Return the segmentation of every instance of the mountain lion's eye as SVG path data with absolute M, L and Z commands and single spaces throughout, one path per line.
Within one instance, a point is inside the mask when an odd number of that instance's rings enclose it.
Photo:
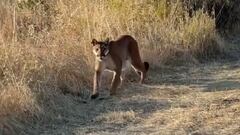
M 96 49 L 97 52 L 99 49 Z

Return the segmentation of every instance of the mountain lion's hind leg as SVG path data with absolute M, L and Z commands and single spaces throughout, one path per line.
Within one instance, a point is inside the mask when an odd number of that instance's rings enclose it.
M 140 75 L 141 78 L 139 83 L 142 84 L 143 83 L 146 76 L 146 72 L 145 68 L 143 64 L 140 64 L 132 63 L 132 66 L 135 71 L 138 75 Z
M 121 82 L 120 87 L 122 88 L 123 87 L 126 74 L 126 71 L 123 70 L 121 73 L 120 80 L 121 78 Z

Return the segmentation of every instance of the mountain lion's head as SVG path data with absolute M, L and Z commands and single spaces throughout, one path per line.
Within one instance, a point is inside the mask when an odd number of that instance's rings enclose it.
M 93 39 L 91 43 L 93 47 L 93 52 L 95 55 L 97 59 L 97 60 L 101 61 L 105 59 L 105 58 L 109 53 L 109 38 L 108 38 L 104 41 L 98 41 L 95 39 Z

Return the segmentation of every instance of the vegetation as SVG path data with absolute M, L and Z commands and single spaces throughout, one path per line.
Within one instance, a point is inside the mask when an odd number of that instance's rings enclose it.
M 42 122 L 47 119 L 55 119 L 54 113 L 59 109 L 58 106 L 63 103 L 59 101 L 63 99 L 66 106 L 71 106 L 70 99 L 64 97 L 63 93 L 70 92 L 84 99 L 88 98 L 92 85 L 93 59 L 90 42 L 92 38 L 103 39 L 109 37 L 113 40 L 124 34 L 129 34 L 135 37 L 139 43 L 143 58 L 151 63 L 152 68 L 168 64 L 177 65 L 183 63 L 199 63 L 204 59 L 215 58 L 220 55 L 225 51 L 225 46 L 222 44 L 216 28 L 218 24 L 215 17 L 216 13 L 210 7 L 206 10 L 203 5 L 204 1 L 191 1 L 188 3 L 183 0 L 170 1 L 168 0 L 134 0 L 130 1 L 126 0 L 103 0 L 99 1 L 87 0 L 20 0 L 16 1 L 0 1 L 0 63 L 0 73 L 0 134 L 1 132 L 1 127 L 7 127 L 9 131 L 14 130 L 10 127 L 17 127 L 15 123 L 11 123 L 12 120 L 27 121 L 38 121 Z M 131 117 L 125 119 L 125 114 L 122 112 L 109 112 L 110 115 L 99 117 L 97 121 L 106 120 L 109 122 L 114 121 L 114 115 L 121 115 L 120 121 L 128 121 L 136 116 L 135 112 L 129 110 L 127 115 L 131 115 Z M 220 3 L 216 1 L 208 1 L 212 4 L 228 5 L 230 8 L 234 1 L 221 1 Z M 233 14 L 231 18 L 237 18 Z M 74 109 L 65 107 L 64 109 Z M 232 21 L 237 19 L 228 19 Z

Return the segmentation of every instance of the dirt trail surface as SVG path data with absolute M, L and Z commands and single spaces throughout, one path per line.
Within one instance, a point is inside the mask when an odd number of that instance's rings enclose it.
M 192 134 L 196 135 L 205 134 L 240 134 L 240 61 L 238 60 L 240 52 L 238 45 L 240 45 L 240 40 L 235 40 L 228 44 L 232 45 L 228 51 L 231 51 L 234 58 L 232 61 L 226 60 L 219 62 L 214 62 L 192 66 L 172 67 L 164 67 L 150 70 L 149 77 L 146 85 L 140 85 L 136 83 L 129 83 L 124 86 L 118 97 L 110 97 L 103 100 L 88 100 L 87 103 L 84 103 L 76 97 L 68 95 L 60 97 L 55 114 L 53 114 L 54 118 L 44 119 L 37 123 L 33 124 L 25 123 L 23 127 L 19 127 L 21 134 L 61 135 L 103 134 L 124 134 L 128 135 L 150 134 Z M 68 101 L 67 105 L 64 103 L 60 103 Z

